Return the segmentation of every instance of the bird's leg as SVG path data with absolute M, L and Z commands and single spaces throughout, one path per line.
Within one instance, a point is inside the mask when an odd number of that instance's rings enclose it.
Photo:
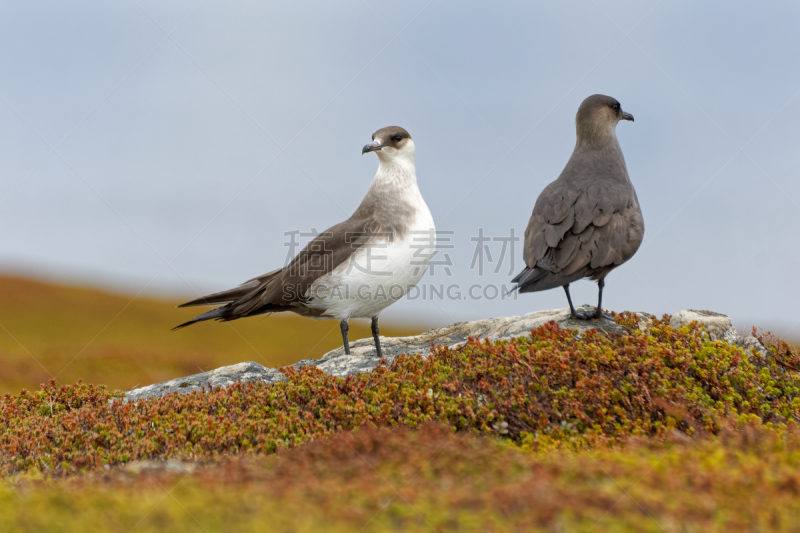
M 588 318 L 604 318 L 614 321 L 614 316 L 607 314 L 602 313 L 602 297 L 603 289 L 605 284 L 603 278 L 598 281 L 599 292 L 598 301 L 598 305 L 595 312 Z
M 342 335 L 345 354 L 350 355 L 350 348 L 348 338 L 348 333 L 349 327 L 347 319 L 340 320 L 341 335 Z
M 571 316 L 577 319 L 584 319 L 584 317 L 580 315 L 577 314 L 574 308 L 569 290 L 569 284 L 567 284 L 563 286 L 570 308 Z
M 572 302 L 569 290 L 569 284 L 563 286 L 567 297 L 570 308 L 571 316 L 576 319 L 581 320 L 589 320 L 599 318 L 607 317 L 603 315 L 601 310 L 602 296 L 602 290 L 605 282 L 601 279 L 598 282 L 600 292 L 598 306 L 594 313 L 578 312 L 575 309 Z
M 604 285 L 604 277 L 598 280 L 599 295 L 598 296 L 598 304 L 594 316 L 596 318 L 602 318 L 603 316 L 601 304 L 602 304 L 602 296 Z
M 380 343 L 379 334 L 378 317 L 376 316 L 372 318 L 371 324 L 371 328 L 378 358 L 382 358 L 382 351 Z

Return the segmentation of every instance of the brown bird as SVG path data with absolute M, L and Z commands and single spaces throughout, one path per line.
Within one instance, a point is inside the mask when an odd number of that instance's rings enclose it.
M 417 186 L 415 166 L 415 144 L 404 128 L 393 126 L 378 130 L 372 137 L 373 141 L 363 147 L 362 153 L 375 152 L 379 160 L 378 170 L 363 200 L 352 216 L 315 237 L 287 266 L 252 279 L 233 289 L 205 296 L 179 306 L 220 305 L 173 329 L 178 329 L 206 320 L 228 321 L 268 313 L 290 311 L 313 319 L 339 319 L 345 353 L 349 354 L 348 321 L 352 318 L 369 318 L 372 322 L 372 331 L 378 357 L 382 355 L 379 337 L 378 316 L 381 311 L 401 298 L 418 283 L 426 271 L 435 248 L 435 230 L 433 218 Z
M 616 99 L 602 95 L 593 95 L 582 101 L 576 116 L 577 139 L 575 148 L 566 166 L 556 181 L 549 184 L 538 197 L 525 233 L 524 252 L 525 269 L 512 280 L 521 293 L 541 291 L 560 286 L 564 288 L 573 317 L 583 320 L 602 317 L 601 307 L 604 279 L 610 271 L 630 259 L 641 245 L 644 232 L 644 224 L 636 193 L 629 177 L 622 151 L 615 133 L 619 120 L 635 120 L 631 114 L 624 112 Z M 573 307 L 568 284 L 583 278 L 597 280 L 599 289 L 598 304 L 594 314 L 577 313 Z

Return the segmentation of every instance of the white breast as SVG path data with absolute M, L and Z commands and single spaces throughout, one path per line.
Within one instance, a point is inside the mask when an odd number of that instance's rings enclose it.
M 420 281 L 426 271 L 435 249 L 435 226 L 431 213 L 415 185 L 408 199 L 417 211 L 408 233 L 397 239 L 379 238 L 359 248 L 354 255 L 331 272 L 315 282 L 307 295 L 312 298 L 308 306 L 324 310 L 326 317 L 341 319 L 375 317 L 384 309 L 401 298 Z

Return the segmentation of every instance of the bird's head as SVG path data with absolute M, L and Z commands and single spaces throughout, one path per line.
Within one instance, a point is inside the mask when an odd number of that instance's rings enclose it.
M 587 98 L 581 103 L 576 116 L 576 128 L 579 141 L 584 140 L 588 141 L 601 139 L 609 135 L 613 136 L 617 123 L 622 120 L 634 121 L 633 115 L 623 111 L 619 102 L 613 97 L 597 94 Z
M 410 160 L 413 164 L 415 155 L 415 145 L 409 133 L 403 128 L 396 126 L 390 126 L 376 131 L 372 136 L 372 141 L 363 147 L 362 154 L 369 152 L 376 152 L 381 162 L 389 162 L 395 160 Z

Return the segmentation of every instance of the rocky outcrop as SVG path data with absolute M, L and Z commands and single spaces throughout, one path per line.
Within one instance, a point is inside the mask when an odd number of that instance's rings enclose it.
M 465 344 L 469 337 L 494 340 L 504 340 L 527 335 L 533 330 L 553 320 L 562 328 L 576 330 L 581 334 L 591 328 L 603 333 L 622 332 L 622 328 L 611 319 L 606 317 L 589 321 L 576 320 L 571 317 L 568 308 L 529 313 L 523 316 L 503 317 L 457 323 L 444 327 L 429 330 L 417 336 L 390 338 L 381 337 L 384 359 L 389 363 L 402 354 L 421 354 L 426 357 L 430 352 L 432 344 L 456 348 Z M 271 384 L 286 379 L 283 373 L 277 369 L 265 367 L 255 362 L 245 362 L 194 375 L 131 390 L 126 395 L 126 400 L 134 400 L 156 397 L 174 392 L 183 393 L 217 387 L 227 387 L 239 381 Z M 342 347 L 329 352 L 318 359 L 305 359 L 291 366 L 297 367 L 314 366 L 329 374 L 342 377 L 371 371 L 379 364 L 372 338 L 364 338 L 351 343 L 351 354 L 345 355 Z M 671 326 L 677 328 L 695 321 L 704 324 L 711 340 L 721 340 L 741 346 L 749 352 L 753 350 L 760 356 L 767 352 L 753 336 L 741 337 L 733 326 L 729 317 L 707 311 L 695 311 L 687 310 L 674 314 L 670 322 Z M 638 313 L 644 330 L 652 317 L 645 313 Z
M 265 367 L 255 362 L 245 362 L 223 367 L 210 371 L 134 389 L 126 393 L 125 400 L 134 400 L 157 397 L 175 392 L 184 393 L 218 387 L 227 387 L 239 381 L 244 383 L 254 381 L 254 382 L 273 383 L 286 379 L 283 373 L 277 369 Z
M 748 353 L 754 353 L 762 358 L 766 356 L 767 351 L 755 337 L 751 335 L 742 336 L 733 326 L 729 316 L 709 311 L 683 310 L 671 316 L 670 325 L 673 329 L 678 329 L 682 326 L 697 322 L 704 325 L 709 337 L 713 340 L 721 340 L 741 347 Z

